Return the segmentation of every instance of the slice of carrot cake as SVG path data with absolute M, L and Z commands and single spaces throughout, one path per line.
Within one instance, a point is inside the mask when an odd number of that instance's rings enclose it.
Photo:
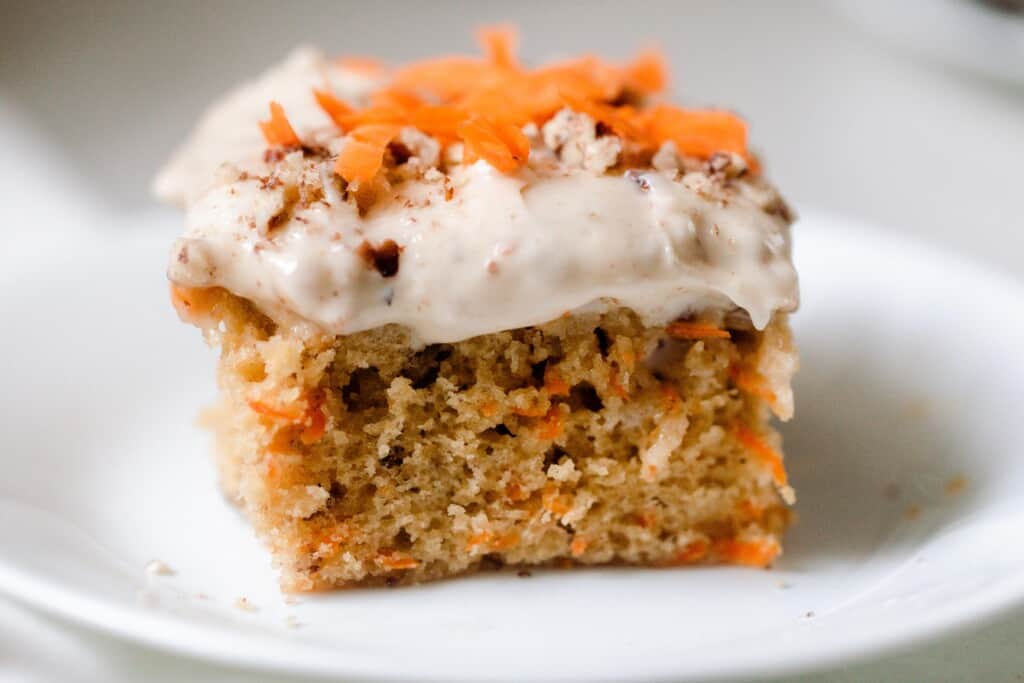
M 331 59 L 305 49 L 216 104 L 155 182 L 159 195 L 186 208 L 186 231 L 173 248 L 169 267 L 173 304 L 220 352 L 220 400 L 203 418 L 216 435 L 220 481 L 269 547 L 287 590 L 310 590 L 369 582 L 412 582 L 460 574 L 495 564 L 599 564 L 680 565 L 721 562 L 764 567 L 777 557 L 792 497 L 771 416 L 792 416 L 790 380 L 798 364 L 786 319 L 798 302 L 797 277 L 790 259 L 790 212 L 747 148 L 745 122 L 726 111 L 685 109 L 661 100 L 667 73 L 657 53 L 621 65 L 587 56 L 530 68 L 518 61 L 510 31 L 483 30 L 481 57 L 443 57 L 391 69 L 367 59 Z

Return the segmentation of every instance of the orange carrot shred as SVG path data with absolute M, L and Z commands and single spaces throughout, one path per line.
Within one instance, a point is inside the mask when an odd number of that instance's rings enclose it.
M 554 367 L 549 366 L 545 368 L 544 379 L 544 386 L 549 395 L 554 396 L 567 396 L 570 392 L 570 387 L 569 383 L 565 381 Z
M 555 485 L 548 483 L 542 493 L 542 505 L 544 509 L 556 515 L 561 516 L 567 514 L 571 509 L 571 503 L 567 502 L 567 496 L 561 495 L 559 490 Z
M 710 324 L 680 321 L 676 321 L 669 324 L 666 328 L 667 334 L 678 339 L 695 340 L 708 338 L 729 339 L 731 336 L 729 331 Z
M 458 129 L 467 120 L 467 113 L 455 107 L 447 105 L 422 105 L 412 112 L 409 123 L 426 134 L 435 136 L 444 142 L 450 142 L 456 140 L 458 136 Z
M 729 372 L 730 378 L 738 388 L 747 393 L 758 397 L 765 401 L 769 406 L 775 406 L 777 400 L 777 396 L 768 386 L 764 377 L 754 370 L 744 366 L 737 364 L 730 367 Z
M 772 539 L 749 540 L 727 539 L 720 539 L 714 543 L 713 553 L 723 561 L 735 564 L 761 568 L 768 566 L 778 555 L 780 551 L 779 544 Z
M 276 420 L 292 423 L 299 421 L 303 418 L 303 413 L 293 406 L 280 407 L 274 406 L 258 400 L 250 400 L 248 403 L 249 407 L 255 412 L 266 417 Z
M 416 559 L 398 552 L 382 552 L 377 555 L 377 562 L 385 568 L 393 570 L 399 570 L 412 569 L 418 567 L 420 563 Z
M 586 539 L 576 536 L 570 544 L 570 551 L 573 557 L 579 557 L 584 554 L 589 544 Z
M 408 112 L 417 108 L 423 104 L 423 100 L 415 94 L 406 90 L 391 88 L 374 93 L 370 98 L 370 105 L 374 108 L 386 108 L 395 109 Z
M 552 406 L 543 419 L 537 433 L 538 437 L 545 440 L 553 440 L 559 437 L 562 433 L 564 428 L 563 421 L 563 415 L 557 406 Z
M 321 108 L 340 129 L 344 130 L 346 118 L 350 116 L 353 112 L 352 108 L 327 90 L 313 89 L 315 99 Z
M 751 430 L 741 423 L 737 422 L 733 430 L 737 438 L 744 447 L 767 465 L 772 473 L 773 479 L 778 486 L 786 486 L 788 482 L 782 456 Z
M 270 120 L 258 122 L 268 145 L 289 147 L 300 145 L 300 140 L 289 122 L 282 106 L 276 100 L 269 103 Z
M 335 61 L 340 67 L 352 70 L 371 74 L 381 72 L 385 69 L 385 65 L 381 60 L 371 57 L 365 56 L 351 55 L 337 58 Z
M 484 161 L 503 173 L 514 173 L 529 161 L 531 143 L 522 130 L 529 123 L 540 127 L 565 106 L 589 116 L 625 140 L 622 164 L 647 164 L 657 148 L 670 141 L 681 155 L 706 159 L 718 152 L 742 154 L 752 172 L 757 173 L 757 161 L 747 148 L 747 129 L 744 120 L 728 112 L 684 109 L 664 103 L 651 105 L 641 98 L 664 91 L 669 75 L 662 53 L 650 48 L 626 63 L 612 63 L 589 54 L 535 68 L 523 67 L 517 58 L 518 34 L 514 26 L 487 26 L 476 32 L 484 56 L 446 56 L 405 65 L 387 74 L 389 78 L 384 82 L 385 67 L 379 61 L 358 56 L 337 59 L 338 66 L 380 78 L 380 84 L 369 89 L 366 106 L 353 107 L 334 95 L 329 87 L 312 91 L 318 105 L 342 132 L 354 133 L 366 127 L 387 126 L 397 130 L 409 125 L 436 139 L 443 148 L 460 140 L 463 144 L 462 164 Z M 335 163 L 335 171 L 345 180 L 359 183 L 372 180 L 382 167 L 386 147 L 396 133 L 390 133 L 387 140 L 368 135 L 351 135 Z M 302 143 L 278 102 L 270 102 L 270 119 L 258 122 L 269 146 L 295 147 Z M 355 187 L 355 195 L 361 210 L 374 199 L 373 187 Z
M 495 122 L 479 117 L 469 119 L 457 129 L 457 134 L 465 143 L 466 152 L 472 160 L 483 159 L 500 171 L 506 173 L 514 172 L 526 162 L 529 152 L 529 141 L 519 128 L 511 124 Z
M 660 104 L 650 110 L 648 131 L 653 141 L 657 145 L 670 141 L 674 143 L 680 153 L 706 159 L 717 152 L 733 152 L 747 156 L 746 124 L 738 117 L 728 112 L 687 110 L 667 104 Z
M 515 27 L 506 25 L 500 26 L 486 26 L 478 29 L 476 37 L 488 61 L 498 67 L 505 69 L 517 68 L 518 64 L 516 57 L 518 37 Z
M 699 539 L 688 543 L 677 552 L 675 559 L 678 564 L 691 564 L 702 561 L 707 555 L 709 548 L 709 542 Z
M 651 49 L 640 53 L 627 67 L 627 83 L 630 88 L 644 94 L 654 94 L 664 90 L 668 82 L 668 70 L 662 53 L 658 50 Z
M 349 132 L 349 138 L 339 154 L 334 167 L 335 172 L 349 182 L 365 182 L 373 179 L 383 164 L 383 156 L 388 144 L 399 132 L 399 126 L 384 124 L 371 124 L 358 127 Z

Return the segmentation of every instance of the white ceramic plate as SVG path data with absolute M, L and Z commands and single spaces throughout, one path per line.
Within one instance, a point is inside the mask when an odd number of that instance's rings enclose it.
M 237 514 L 217 493 L 205 438 L 192 424 L 197 408 L 212 397 L 212 355 L 170 311 L 162 272 L 168 238 L 162 234 L 60 247 L 0 275 L 0 318 L 7 322 L 0 349 L 5 365 L 0 408 L 0 588 L 51 612 L 158 648 L 257 668 L 389 680 L 569 680 L 746 678 L 818 668 L 904 645 L 977 621 L 1024 599 L 1024 498 L 1024 450 L 1020 445 L 1020 419 L 1024 396 L 1024 292 L 1016 284 L 950 257 L 832 218 L 812 214 L 796 230 L 804 302 L 795 324 L 805 366 L 797 381 L 798 419 L 786 429 L 788 462 L 799 496 L 799 518 L 776 569 L 593 570 L 490 574 L 407 589 L 353 590 L 283 602 L 265 554 Z M 174 576 L 152 577 L 142 570 L 155 557 L 177 570 Z M 247 612 L 234 605 L 242 595 L 257 609 Z

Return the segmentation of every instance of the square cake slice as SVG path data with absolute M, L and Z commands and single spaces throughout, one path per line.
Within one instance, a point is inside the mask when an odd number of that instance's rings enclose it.
M 798 304 L 797 278 L 790 257 L 790 212 L 746 148 L 746 124 L 727 112 L 683 109 L 660 101 L 666 73 L 657 55 L 646 53 L 623 65 L 582 58 L 530 68 L 517 61 L 511 34 L 484 29 L 482 57 L 449 57 L 393 68 L 303 50 L 214 106 L 156 181 L 157 193 L 187 210 L 185 235 L 173 246 L 169 270 L 173 305 L 219 349 L 220 400 L 202 418 L 214 434 L 222 488 L 242 508 L 279 566 L 284 589 L 304 591 L 368 583 L 405 583 L 456 575 L 495 565 L 627 564 L 665 566 L 720 562 L 765 567 L 778 556 L 793 499 L 771 415 L 789 420 L 797 358 L 786 319 Z

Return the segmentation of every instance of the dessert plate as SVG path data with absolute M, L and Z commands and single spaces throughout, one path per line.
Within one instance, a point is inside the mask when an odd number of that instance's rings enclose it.
M 192 329 L 174 320 L 162 274 L 169 234 L 163 231 L 61 244 L 0 269 L 0 315 L 9 323 L 0 345 L 6 364 L 0 406 L 0 589 L 50 612 L 161 649 L 261 669 L 382 680 L 674 680 L 750 678 L 819 668 L 901 646 L 967 625 L 1024 602 L 1024 545 L 1016 542 L 1024 525 L 1024 454 L 1017 434 L 1024 397 L 1024 290 L 1013 281 L 919 245 L 827 215 L 808 214 L 795 231 L 804 298 L 794 324 L 804 361 L 797 383 L 797 419 L 786 428 L 788 463 L 798 494 L 798 523 L 788 536 L 785 555 L 771 571 L 736 568 L 550 570 L 522 576 L 511 570 L 410 588 L 345 591 L 287 599 L 276 588 L 274 572 L 248 527 L 216 489 L 206 438 L 192 423 L 199 406 L 212 398 L 212 356 Z

